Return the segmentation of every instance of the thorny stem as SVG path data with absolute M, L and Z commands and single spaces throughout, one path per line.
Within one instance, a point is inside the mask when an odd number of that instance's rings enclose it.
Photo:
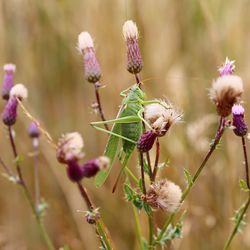
M 28 189 L 25 181 L 23 178 L 22 173 L 18 160 L 18 155 L 12 132 L 12 129 L 10 125 L 8 128 L 10 141 L 13 152 L 15 159 L 16 163 L 16 167 L 18 176 L 19 179 L 17 183 L 22 187 L 26 198 L 28 201 L 31 207 L 33 213 L 36 219 L 40 232 L 44 239 L 44 240 L 46 243 L 49 250 L 55 250 L 55 249 L 50 238 L 49 237 L 47 232 L 44 226 L 41 216 L 41 214 L 37 211 L 35 206 L 32 200 L 30 193 Z
M 101 243 L 105 250 L 110 250 L 114 249 L 111 245 L 111 243 L 109 239 L 108 240 L 108 235 L 107 230 L 104 224 L 101 219 L 98 219 L 95 223 L 96 228 L 96 232 Z M 91 212 L 94 210 L 94 206 L 91 201 L 85 189 L 81 183 L 82 182 L 77 182 L 77 185 L 81 195 L 87 206 L 89 211 Z
M 139 152 L 140 164 L 141 173 L 142 185 L 142 189 L 144 196 L 146 193 L 145 179 L 144 174 L 144 166 L 143 153 L 141 152 Z
M 97 83 L 94 83 L 95 91 L 97 106 L 97 108 L 101 117 L 102 121 L 106 121 L 103 110 L 101 104 L 99 92 L 100 83 L 99 82 L 95 82 Z M 105 130 L 109 130 L 108 124 L 104 124 L 104 127 L 107 129 Z
M 246 181 L 248 188 L 249 190 L 250 188 L 249 177 L 249 173 L 248 160 L 246 148 L 245 139 L 243 135 L 242 138 L 242 144 L 244 155 L 244 162 L 246 174 Z
M 158 166 L 159 159 L 160 153 L 160 146 L 159 139 L 157 136 L 156 143 L 156 155 L 154 167 L 153 171 L 152 180 L 150 181 L 154 182 L 157 174 Z
M 200 166 L 193 177 L 190 184 L 189 183 L 182 195 L 181 202 L 182 204 L 183 202 L 189 193 L 191 189 L 194 185 L 196 181 L 206 164 L 212 154 L 216 148 L 216 147 L 220 141 L 221 138 L 225 130 L 226 122 L 225 118 L 221 116 L 218 128 L 216 133 L 215 138 L 212 145 L 211 145 L 210 149 L 202 162 Z M 160 241 L 169 225 L 173 220 L 176 213 L 177 212 L 175 212 L 171 214 L 163 226 L 163 227 L 160 234 L 159 235 L 156 240 L 156 243 Z
M 236 222 L 231 234 L 230 235 L 223 249 L 224 250 L 228 250 L 231 244 L 234 237 L 238 231 L 242 221 L 244 218 L 244 216 L 250 204 L 250 193 L 249 196 L 243 208 L 242 207 L 242 211 Z

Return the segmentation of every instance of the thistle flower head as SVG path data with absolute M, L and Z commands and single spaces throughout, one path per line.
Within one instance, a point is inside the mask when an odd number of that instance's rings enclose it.
M 227 57 L 223 65 L 218 69 L 220 76 L 231 75 L 234 73 L 235 67 L 235 61 L 230 61 Z
M 106 168 L 109 164 L 109 158 L 105 157 L 106 156 L 102 156 L 95 159 L 87 161 L 87 162 L 82 166 L 83 176 L 89 178 L 94 177 L 97 173 L 98 172 L 102 169 Z
M 130 73 L 134 74 L 138 74 L 141 70 L 143 66 L 143 63 L 139 47 L 138 40 L 138 30 L 136 25 L 133 21 L 129 20 L 124 23 L 123 28 L 123 35 L 127 45 L 127 69 Z
M 21 83 L 19 83 L 15 85 L 11 88 L 10 93 L 10 97 L 15 97 L 19 99 L 20 100 L 26 99 L 28 96 L 28 92 L 27 88 Z
M 151 185 L 147 193 L 143 198 L 151 207 L 156 209 L 159 208 L 163 209 L 165 211 L 170 213 L 174 212 L 179 208 L 182 194 L 182 192 L 179 186 L 172 182 L 165 179 L 156 182 Z
M 31 138 L 38 138 L 40 136 L 40 132 L 38 127 L 36 123 L 32 121 L 29 125 L 28 129 L 28 133 Z
M 17 110 L 18 102 L 16 98 L 14 97 L 10 97 L 12 98 L 9 98 L 4 108 L 2 115 L 2 119 L 3 123 L 7 126 L 11 126 L 15 124 L 16 122 L 17 114 Z
M 67 174 L 69 178 L 72 182 L 76 182 L 81 181 L 84 176 L 83 175 L 82 167 L 79 164 L 77 160 L 71 160 L 67 162 Z
M 220 116 L 227 117 L 231 112 L 232 106 L 239 101 L 243 93 L 243 84 L 242 80 L 239 76 L 233 75 L 225 75 L 218 78 L 213 82 L 212 87 L 209 92 L 210 99 L 215 103 L 217 110 L 217 111 Z
M 244 118 L 244 114 L 245 110 L 244 110 L 243 106 L 239 105 L 240 104 L 236 105 L 236 103 L 232 108 L 233 120 L 233 124 L 234 130 L 233 128 L 234 133 L 238 136 L 245 136 L 247 134 L 248 130 L 248 128 L 245 122 Z
M 85 31 L 83 32 L 81 32 L 78 36 L 78 48 L 81 50 L 83 50 L 87 48 L 94 48 L 94 45 L 93 40 L 89 33 Z
M 158 136 L 164 136 L 170 127 L 174 124 L 180 121 L 182 117 L 182 113 L 177 110 L 173 105 L 161 100 L 160 103 L 150 104 L 145 107 L 145 119 L 148 121 L 152 128 Z
M 78 47 L 81 52 L 83 55 L 84 68 L 85 76 L 86 80 L 92 83 L 95 83 L 99 81 L 101 77 L 101 72 L 100 67 L 95 54 L 94 46 L 93 41 L 89 33 L 87 32 L 83 32 L 79 34 L 78 39 Z
M 76 132 L 72 132 L 74 133 L 68 133 L 62 136 L 59 140 L 57 145 L 57 149 L 56 154 L 57 158 L 60 163 L 68 163 L 68 162 L 73 160 L 77 160 L 83 157 L 84 155 L 82 151 L 84 144 L 83 140 L 80 134 Z
M 138 39 L 138 29 L 136 23 L 131 20 L 128 20 L 124 23 L 123 28 L 123 35 L 126 42 L 129 39 Z
M 147 131 L 142 134 L 139 139 L 137 143 L 137 149 L 141 152 L 146 152 L 150 151 L 153 146 L 154 143 L 156 138 L 157 138 L 157 134 L 154 131 L 150 130 L 151 131 Z
M 16 65 L 12 64 L 5 64 L 3 68 L 5 72 L 2 87 L 2 95 L 3 99 L 8 100 L 9 98 L 9 93 L 14 84 L 14 73 L 16 69 Z

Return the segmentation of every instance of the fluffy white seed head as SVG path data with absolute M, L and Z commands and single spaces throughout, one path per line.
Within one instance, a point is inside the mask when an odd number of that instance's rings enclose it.
M 9 63 L 10 64 L 5 64 L 3 67 L 4 71 L 13 72 L 17 71 L 16 70 L 16 65 L 15 64 Z
M 182 195 L 182 192 L 179 186 L 172 182 L 166 179 L 153 183 L 150 187 L 147 194 L 146 195 L 146 201 L 154 208 L 160 208 L 167 212 L 171 213 L 176 211 L 179 208 Z
M 68 133 L 62 136 L 59 140 L 57 146 L 57 157 L 60 163 L 66 163 L 69 161 L 73 159 L 79 159 L 83 157 L 84 155 L 82 151 L 84 144 L 82 137 L 78 132 L 71 132 L 73 133 Z
M 182 113 L 176 109 L 173 105 L 165 101 L 161 100 L 160 99 L 160 103 L 150 104 L 145 107 L 145 118 L 149 123 L 149 124 L 156 132 L 159 136 L 163 136 L 167 132 L 171 125 L 180 121 L 182 117 Z
M 26 99 L 28 96 L 28 91 L 26 87 L 21 83 L 19 83 L 15 85 L 11 88 L 10 93 L 11 98 L 13 96 L 14 96 L 22 100 L 22 99 Z
M 212 87 L 209 92 L 210 99 L 214 102 L 217 108 L 218 114 L 225 117 L 228 116 L 231 112 L 232 105 L 239 101 L 240 98 L 243 93 L 243 84 L 242 80 L 239 76 L 235 75 L 226 75 L 218 78 L 213 82 Z
M 94 46 L 93 40 L 91 36 L 88 32 L 84 31 L 85 32 L 81 32 L 78 36 L 78 48 L 81 50 L 83 50 L 87 48 L 93 48 Z
M 125 40 L 134 38 L 137 39 L 138 39 L 138 29 L 136 25 L 136 23 L 131 20 L 129 20 L 125 22 L 123 26 L 123 35 Z

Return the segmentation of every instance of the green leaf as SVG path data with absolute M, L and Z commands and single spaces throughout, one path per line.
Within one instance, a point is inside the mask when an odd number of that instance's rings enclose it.
M 242 179 L 240 179 L 239 184 L 241 189 L 246 192 L 250 191 L 248 187 L 246 182 Z
M 109 175 L 112 168 L 113 163 L 117 153 L 119 141 L 119 137 L 118 137 L 114 135 L 110 135 L 109 138 L 108 142 L 105 149 L 104 155 L 110 159 L 110 163 L 109 165 L 106 169 L 99 171 L 95 178 L 95 184 L 97 187 L 101 187 L 102 186 Z M 112 128 L 112 132 L 118 134 L 120 133 L 120 128 L 121 128 L 120 124 L 116 123 L 115 123 Z
M 143 168 L 145 173 L 149 176 L 150 176 L 150 171 L 148 163 L 145 158 L 144 161 Z
M 143 207 L 145 211 L 148 215 L 151 215 L 152 214 L 152 210 L 150 206 L 146 203 L 144 201 L 143 206 Z
M 130 201 L 132 200 L 134 196 L 134 192 L 131 187 L 127 184 L 125 184 L 124 187 L 124 191 L 126 195 L 127 200 Z
M 191 174 L 188 170 L 184 168 L 184 172 L 185 178 L 187 182 L 187 183 L 189 186 L 193 184 L 193 178 Z

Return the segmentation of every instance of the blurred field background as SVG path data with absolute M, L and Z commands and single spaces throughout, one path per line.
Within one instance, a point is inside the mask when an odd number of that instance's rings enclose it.
M 181 187 L 185 187 L 183 168 L 187 168 L 193 173 L 200 163 L 208 147 L 217 125 L 217 119 L 214 107 L 207 97 L 211 81 L 218 76 L 217 68 L 224 60 L 226 56 L 236 60 L 236 73 L 243 77 L 245 88 L 244 99 L 247 119 L 250 123 L 249 83 L 250 79 L 250 2 L 246 0 L 209 1 L 201 0 L 178 1 L 174 0 L 45 0 L 0 0 L 0 65 L 11 62 L 18 66 L 14 81 L 23 83 L 29 88 L 29 97 L 25 105 L 50 133 L 55 139 L 65 132 L 78 131 L 84 136 L 85 144 L 86 160 L 102 154 L 108 136 L 96 131 L 89 126 L 89 122 L 100 119 L 91 108 L 91 104 L 94 99 L 93 86 L 84 80 L 81 57 L 76 49 L 77 37 L 81 31 L 86 30 L 94 37 L 98 58 L 103 72 L 102 83 L 107 87 L 100 89 L 105 113 L 108 118 L 114 118 L 121 100 L 119 92 L 133 84 L 135 78 L 126 71 L 126 50 L 121 31 L 125 20 L 132 19 L 136 22 L 140 31 L 140 45 L 144 61 L 144 67 L 141 75 L 148 98 L 161 98 L 165 96 L 184 111 L 184 122 L 173 128 L 170 134 L 161 140 L 162 148 L 161 160 L 170 159 L 170 167 L 161 172 L 161 176 L 177 182 Z M 203 174 L 185 203 L 188 212 L 184 228 L 184 238 L 175 242 L 171 249 L 190 250 L 217 250 L 221 249 L 233 225 L 231 218 L 235 209 L 239 207 L 246 197 L 239 187 L 239 179 L 244 177 L 240 139 L 235 137 L 231 131 L 227 131 L 221 146 L 210 160 Z M 94 250 L 98 248 L 93 228 L 86 223 L 83 214 L 76 211 L 86 209 L 75 186 L 66 177 L 64 166 L 60 165 L 56 162 L 54 151 L 42 137 L 40 160 L 42 189 L 42 195 L 49 204 L 45 222 L 53 241 L 58 248 L 66 244 L 73 250 L 83 249 Z M 20 190 L 5 179 L 0 178 L 0 250 L 45 249 L 45 245 L 40 238 L 29 207 Z M 134 224 L 130 205 L 124 201 L 121 184 L 117 193 L 111 195 L 111 188 L 119 168 L 118 163 L 109 180 L 103 188 L 96 190 L 92 180 L 84 181 L 95 204 L 101 207 L 101 211 L 119 250 L 138 249 L 134 231 Z M 15 127 L 19 153 L 24 156 L 22 167 L 29 185 L 33 186 L 33 160 L 28 155 L 32 150 L 31 142 L 27 135 L 28 119 L 20 112 L 19 119 Z M 6 128 L 0 125 L 0 154 L 8 164 L 13 164 Z M 232 250 L 250 250 L 250 223 L 235 239 Z M 158 212 L 156 221 L 160 226 L 164 222 L 165 214 Z M 131 167 L 136 172 L 136 161 L 131 161 Z M 146 229 L 147 219 L 142 217 L 143 224 Z M 3 109 L 4 102 L 0 101 L 0 108 Z

